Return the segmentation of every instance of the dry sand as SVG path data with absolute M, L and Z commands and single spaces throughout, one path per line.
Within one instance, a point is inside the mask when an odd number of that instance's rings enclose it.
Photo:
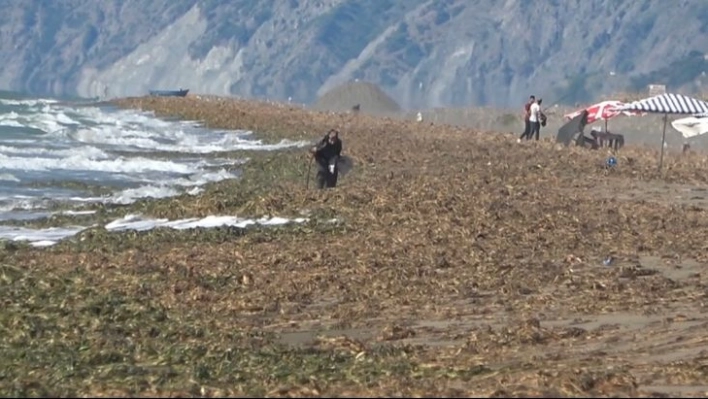
M 522 104 L 525 99 L 520 99 L 519 106 L 515 109 L 502 109 L 486 107 L 452 107 L 415 110 L 403 110 L 380 88 L 368 82 L 349 82 L 332 89 L 319 98 L 310 108 L 322 111 L 347 112 L 356 104 L 360 104 L 361 112 L 372 115 L 402 118 L 408 120 L 416 120 L 419 111 L 426 122 L 449 124 L 484 131 L 512 133 L 519 135 L 524 130 L 521 115 Z M 647 115 L 642 117 L 617 117 L 609 121 L 607 128 L 612 132 L 624 135 L 626 143 L 641 144 L 660 148 L 663 125 L 662 115 Z M 554 137 L 559 128 L 566 122 L 563 116 L 590 104 L 581 104 L 577 107 L 554 104 L 551 97 L 544 101 L 543 107 L 549 119 L 547 127 L 542 128 L 542 135 Z M 670 122 L 683 116 L 670 116 L 666 134 L 667 149 L 671 151 L 679 151 L 686 140 L 675 130 L 671 127 Z M 702 138 L 694 138 L 689 141 L 694 149 L 705 149 L 706 141 Z M 620 94 L 606 98 L 627 101 L 639 99 L 638 95 Z M 598 121 L 586 127 L 586 134 L 592 128 L 605 129 L 604 122 Z

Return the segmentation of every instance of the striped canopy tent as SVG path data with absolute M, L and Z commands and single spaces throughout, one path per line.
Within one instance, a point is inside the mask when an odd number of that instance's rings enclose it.
M 663 162 L 665 139 L 668 116 L 669 114 L 676 115 L 695 115 L 708 114 L 708 102 L 678 94 L 668 93 L 663 94 L 632 102 L 617 108 L 618 111 L 633 111 L 660 114 L 664 114 L 664 119 L 659 167 L 661 169 Z
M 633 111 L 664 114 L 693 115 L 708 114 L 708 102 L 678 94 L 668 93 L 655 96 L 625 104 L 617 108 L 618 111 Z

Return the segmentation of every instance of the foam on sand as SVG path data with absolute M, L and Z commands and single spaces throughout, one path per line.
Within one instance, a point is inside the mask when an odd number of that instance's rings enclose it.
M 204 218 L 193 218 L 170 221 L 167 219 L 156 219 L 144 218 L 139 215 L 127 215 L 126 217 L 109 223 L 104 227 L 109 231 L 115 231 L 132 230 L 143 231 L 161 227 L 167 227 L 180 230 L 195 228 L 205 228 L 222 227 L 226 226 L 231 227 L 244 228 L 256 224 L 267 226 L 282 225 L 292 222 L 299 223 L 306 222 L 306 218 L 289 219 L 277 217 L 269 218 L 264 217 L 256 220 L 250 219 L 245 219 L 232 216 L 208 216 Z
M 0 239 L 5 239 L 13 241 L 29 241 L 32 246 L 39 247 L 50 246 L 55 244 L 61 240 L 73 236 L 86 229 L 88 227 L 77 226 L 58 228 L 33 229 L 15 226 L 0 226 Z
M 293 223 L 304 223 L 310 219 L 304 218 L 289 219 L 280 217 L 265 217 L 258 219 L 249 219 L 232 216 L 208 216 L 204 218 L 192 218 L 175 220 L 148 218 L 140 215 L 132 214 L 109 223 L 104 226 L 108 232 L 117 232 L 130 230 L 141 231 L 146 231 L 161 227 L 182 230 L 197 228 L 229 227 L 244 228 L 255 225 L 270 226 L 275 226 Z M 15 226 L 0 226 L 0 239 L 15 241 L 28 241 L 32 246 L 39 247 L 51 246 L 66 238 L 72 237 L 85 230 L 94 226 L 72 226 L 59 228 L 33 229 Z

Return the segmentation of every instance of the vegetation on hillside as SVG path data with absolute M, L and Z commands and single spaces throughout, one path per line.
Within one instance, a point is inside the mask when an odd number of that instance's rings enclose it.
M 272 17 L 271 6 L 266 2 L 251 0 L 232 0 L 228 2 L 221 0 L 207 0 L 199 4 L 202 13 L 208 22 L 209 26 L 204 35 L 190 45 L 189 54 L 194 59 L 203 59 L 213 47 L 224 45 L 230 42 L 234 42 L 241 46 L 247 45 L 253 35 L 258 28 Z
M 687 55 L 689 51 L 708 52 L 700 32 L 708 30 L 708 4 L 700 0 L 684 0 L 685 6 L 675 7 L 673 2 L 590 0 L 569 7 L 560 1 L 546 1 L 544 7 L 534 7 L 525 2 L 509 2 L 501 11 L 497 0 L 340 0 L 336 1 L 178 0 L 66 0 L 62 1 L 10 1 L 0 14 L 0 53 L 4 61 L 0 77 L 0 87 L 41 95 L 128 96 L 145 93 L 146 86 L 187 86 L 195 93 L 227 94 L 314 103 L 323 83 L 333 76 L 347 80 L 364 79 L 391 89 L 398 102 L 417 109 L 433 106 L 504 105 L 521 94 L 557 85 L 560 91 L 577 90 L 567 97 L 576 102 L 624 88 L 624 79 L 634 88 L 665 79 L 670 87 L 688 91 L 704 62 Z M 172 48 L 167 29 L 189 11 L 198 9 L 200 22 L 179 26 L 179 36 L 172 36 L 184 46 Z M 350 63 L 389 28 L 393 31 L 360 63 Z M 219 63 L 199 65 L 215 46 L 227 48 Z M 591 72 L 607 74 L 617 72 L 615 80 L 579 76 Z M 576 23 L 578 15 L 589 16 L 584 23 Z M 147 44 L 162 36 L 160 45 Z M 421 84 L 430 90 L 416 90 Z
M 423 0 L 411 0 L 402 4 L 400 0 L 346 0 L 328 13 L 323 15 L 315 21 L 316 35 L 316 41 L 333 53 L 338 60 L 345 62 L 350 59 L 356 58 L 369 42 L 379 35 L 407 10 Z
M 674 90 L 686 85 L 690 85 L 698 78 L 705 75 L 708 71 L 708 60 L 706 60 L 703 53 L 696 51 L 691 51 L 687 56 L 672 62 L 669 65 L 647 74 L 643 74 L 632 78 L 630 82 L 630 89 L 636 91 L 646 89 L 647 85 L 652 84 L 663 84 L 667 86 L 667 90 Z

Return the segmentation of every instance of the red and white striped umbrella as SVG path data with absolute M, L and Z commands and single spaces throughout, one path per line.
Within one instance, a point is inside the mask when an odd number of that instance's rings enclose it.
M 619 115 L 622 114 L 629 116 L 641 115 L 643 113 L 635 111 L 619 111 L 616 109 L 626 104 L 622 102 L 613 100 L 607 100 L 609 101 L 604 101 L 566 115 L 564 117 L 568 119 L 572 119 L 578 115 L 584 110 L 588 110 L 587 124 L 590 124 L 598 120 L 607 120 Z

